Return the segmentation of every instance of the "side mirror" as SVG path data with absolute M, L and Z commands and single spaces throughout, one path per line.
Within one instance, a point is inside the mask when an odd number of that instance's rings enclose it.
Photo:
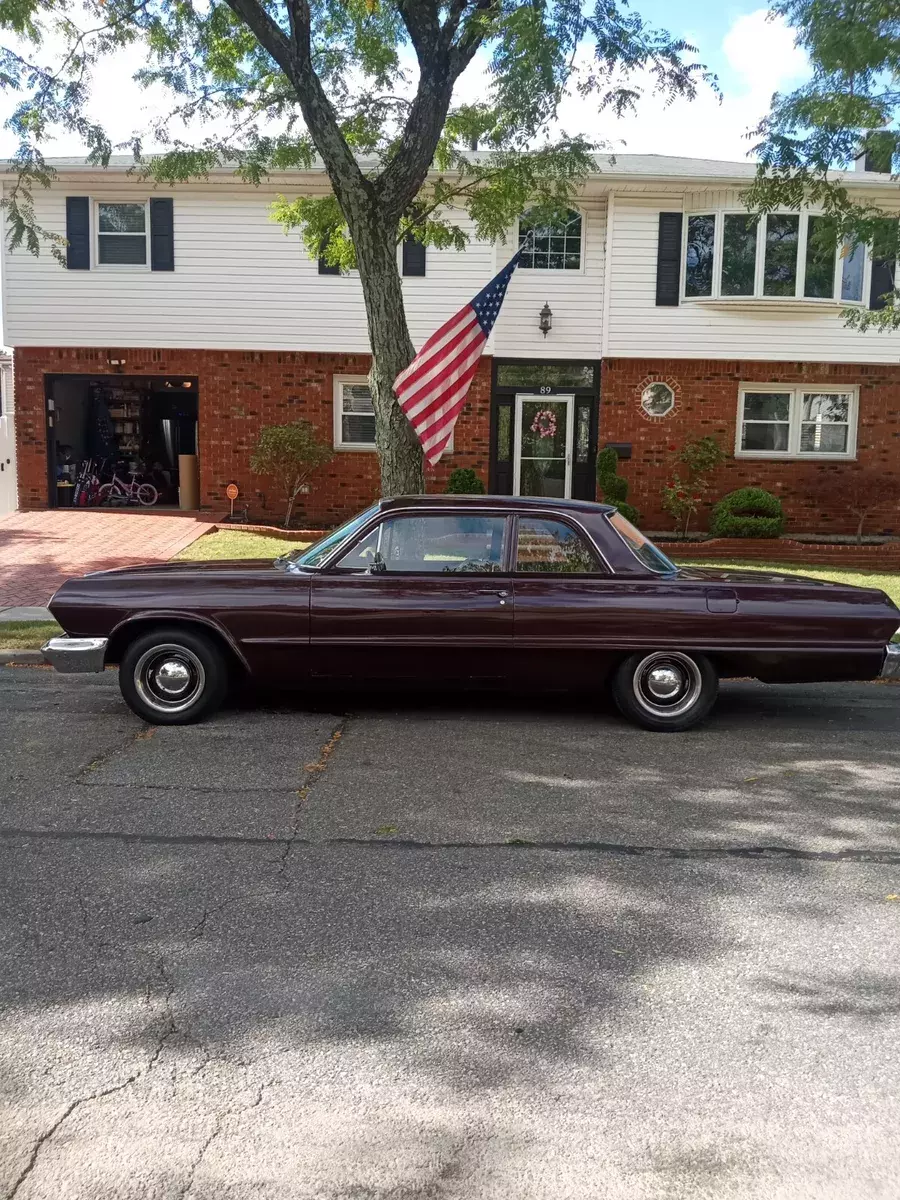
M 375 551 L 371 562 L 367 569 L 366 573 L 373 574 L 386 572 L 386 565 L 383 557 L 380 552 Z

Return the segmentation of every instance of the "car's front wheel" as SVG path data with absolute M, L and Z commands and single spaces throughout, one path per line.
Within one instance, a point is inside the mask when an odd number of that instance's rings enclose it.
M 206 717 L 219 708 L 225 697 L 228 685 L 227 665 L 219 648 L 206 634 L 175 628 L 158 628 L 139 637 L 129 645 L 122 658 L 119 670 L 120 689 L 126 702 L 137 715 L 151 724 L 188 724 Z
M 631 656 L 620 665 L 612 679 L 613 696 L 620 711 L 626 718 L 648 730 L 667 732 L 680 732 L 692 728 L 706 717 L 715 703 L 718 692 L 718 677 L 715 669 L 706 656 L 673 651 L 644 651 Z

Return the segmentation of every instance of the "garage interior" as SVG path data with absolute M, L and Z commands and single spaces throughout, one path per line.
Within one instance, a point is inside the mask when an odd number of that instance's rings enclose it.
M 83 506 L 97 503 L 99 486 L 113 479 L 113 472 L 127 485 L 136 471 L 140 482 L 152 483 L 160 495 L 154 509 L 196 509 L 199 505 L 199 479 L 197 457 L 198 386 L 196 377 L 180 377 L 58 375 L 46 377 L 49 504 L 53 507 Z

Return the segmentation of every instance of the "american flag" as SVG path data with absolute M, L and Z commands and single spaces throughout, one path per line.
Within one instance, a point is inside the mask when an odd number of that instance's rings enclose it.
M 397 376 L 394 386 L 400 405 L 416 432 L 429 465 L 437 463 L 450 440 L 456 420 L 464 404 L 484 346 L 499 313 L 509 282 L 521 256 L 521 249 L 476 297 L 436 331 L 423 346 L 409 366 Z

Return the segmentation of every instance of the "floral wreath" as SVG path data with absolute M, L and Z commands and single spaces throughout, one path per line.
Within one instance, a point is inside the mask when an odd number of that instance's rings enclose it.
M 537 411 L 531 426 L 531 431 L 536 434 L 542 439 L 554 437 L 557 432 L 557 419 L 555 413 L 551 410 L 544 410 Z

